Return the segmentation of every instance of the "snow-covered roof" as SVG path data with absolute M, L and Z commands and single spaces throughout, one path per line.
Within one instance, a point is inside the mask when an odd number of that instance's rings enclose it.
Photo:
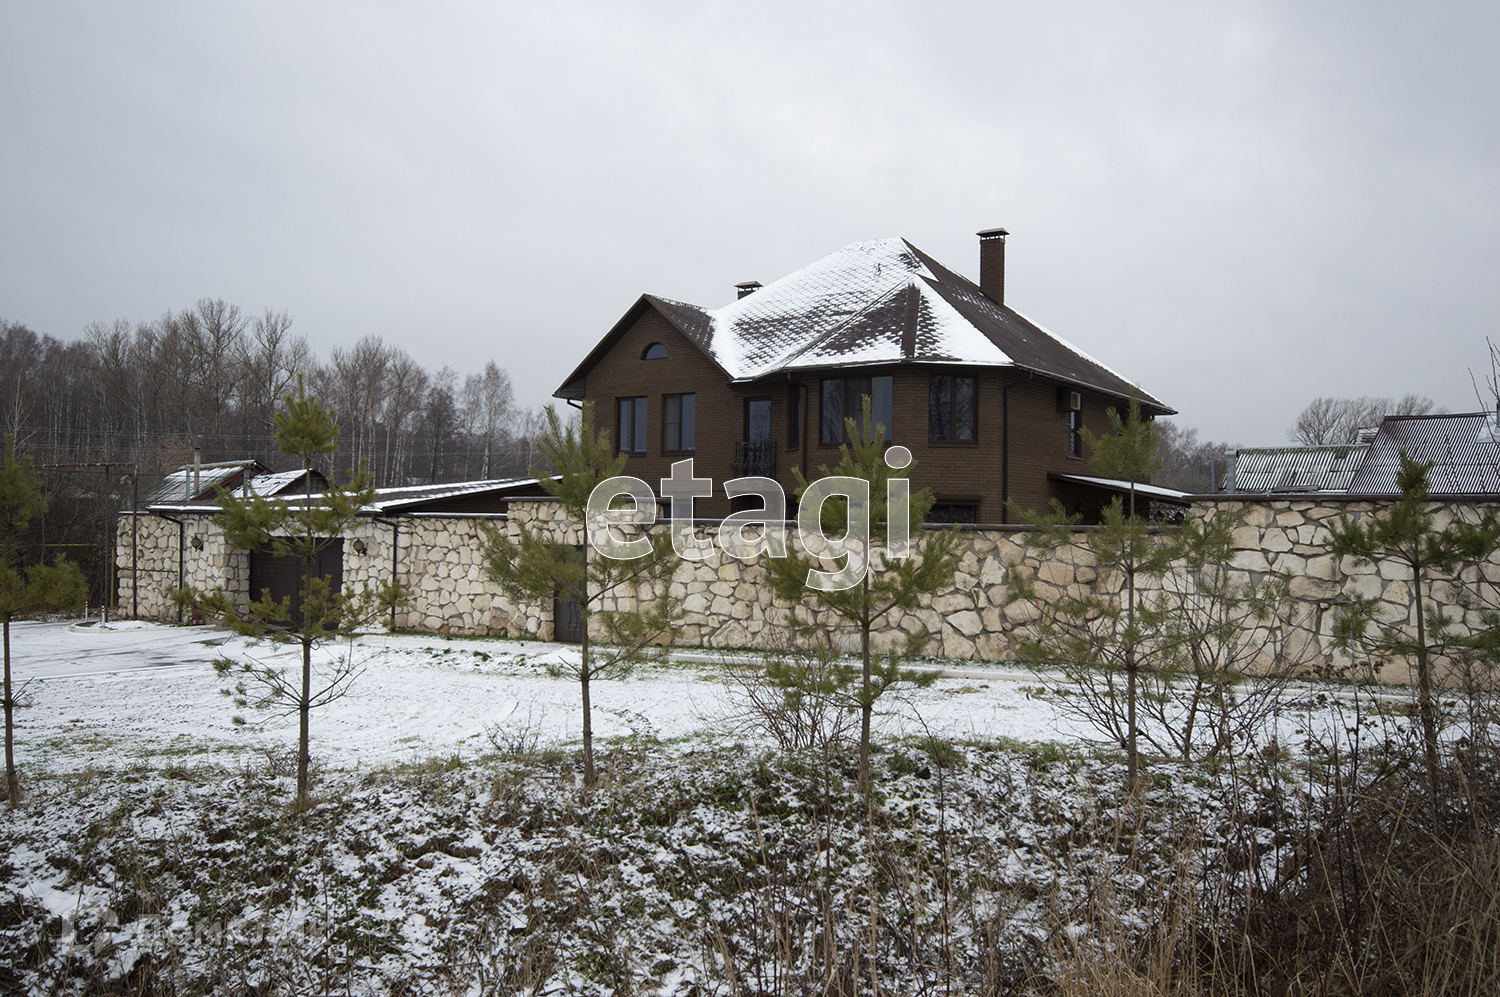
M 171 503 L 184 503 L 212 497 L 216 488 L 238 479 L 248 470 L 252 475 L 257 471 L 264 472 L 268 470 L 255 459 L 207 463 L 197 465 L 187 464 L 166 475 L 161 484 L 142 500 L 144 505 Z M 197 488 L 193 487 L 196 475 Z
M 377 489 L 377 498 L 367 508 L 378 513 L 394 512 L 413 505 L 464 496 L 489 492 L 506 491 L 538 483 L 536 478 L 522 477 L 518 478 L 481 480 L 429 485 L 396 487 Z
M 302 481 L 304 476 L 304 471 L 300 470 L 275 472 L 253 476 L 249 482 L 249 488 L 252 493 L 263 496 L 271 496 L 279 493 L 293 484 Z
M 470 495 L 515 493 L 537 484 L 538 479 L 530 477 L 479 480 L 426 485 L 390 487 L 375 489 L 376 499 L 363 508 L 366 513 L 377 515 L 400 512 L 414 506 Z M 251 489 L 258 494 L 267 496 L 277 494 L 293 506 L 301 504 L 305 497 L 300 489 L 286 487 L 301 482 L 303 471 L 263 474 L 251 479 Z M 212 514 L 220 511 L 217 503 L 210 498 L 182 502 L 180 494 L 173 500 L 147 503 L 147 507 L 159 512 L 206 513 Z M 323 498 L 320 490 L 305 498 L 316 504 Z
M 1132 382 L 1008 306 L 997 304 L 968 279 L 946 268 L 901 237 L 853 243 L 717 310 L 646 294 L 557 391 L 560 397 L 581 397 L 582 378 L 644 306 L 652 306 L 717 364 L 732 381 L 751 381 L 781 372 L 896 363 L 933 363 L 1020 368 L 1120 397 L 1129 397 Z M 1143 392 L 1142 399 L 1149 411 L 1171 413 L 1165 404 Z
M 1177 490 L 1121 479 L 1113 479 L 1081 475 L 1053 474 L 1048 476 L 1060 480 L 1087 485 L 1112 491 L 1129 492 L 1132 488 L 1139 495 L 1187 504 L 1189 493 Z

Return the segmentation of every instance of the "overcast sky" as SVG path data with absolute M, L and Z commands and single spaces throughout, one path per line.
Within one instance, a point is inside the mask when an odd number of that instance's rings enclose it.
M 1500 5 L 1425 3 L 564 4 L 210 3 L 0 4 L 0 317 L 69 340 L 94 320 L 146 321 L 205 297 L 290 312 L 319 355 L 375 333 L 427 365 L 472 372 L 492 358 L 510 371 L 523 404 L 539 406 L 642 291 L 720 307 L 740 280 L 772 281 L 854 240 L 901 235 L 954 269 L 977 278 L 977 229 L 1008 227 L 1008 303 L 1162 397 L 1207 438 L 1249 445 L 1277 444 L 1313 396 L 1424 393 L 1455 412 L 1478 408 L 1467 369 L 1486 366 L 1485 336 L 1500 336 Z

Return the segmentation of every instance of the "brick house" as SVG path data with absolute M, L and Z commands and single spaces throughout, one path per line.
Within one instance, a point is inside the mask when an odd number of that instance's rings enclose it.
M 980 232 L 980 280 L 976 285 L 900 238 L 853 243 L 769 285 L 740 283 L 738 300 L 715 310 L 647 294 L 634 304 L 553 394 L 572 403 L 594 402 L 597 424 L 612 429 L 616 446 L 632 457 L 625 472 L 655 485 L 677 460 L 695 457 L 695 474 L 715 481 L 715 494 L 694 506 L 699 517 L 719 517 L 731 510 L 722 482 L 748 474 L 775 477 L 793 499 L 794 467 L 811 479 L 837 461 L 846 415 L 859 415 L 862 395 L 870 395 L 876 422 L 887 427 L 886 442 L 909 447 L 916 460 L 912 488 L 931 487 L 938 498 L 930 519 L 940 522 L 1013 522 L 1008 503 L 1043 510 L 1053 497 L 1090 519 L 1118 490 L 1118 482 L 1100 481 L 1086 462 L 1080 428 L 1102 435 L 1108 430 L 1107 408 L 1123 408 L 1133 388 L 1128 380 L 1032 322 L 1005 303 L 1005 229 Z M 1174 410 L 1142 392 L 1143 411 L 1154 417 Z

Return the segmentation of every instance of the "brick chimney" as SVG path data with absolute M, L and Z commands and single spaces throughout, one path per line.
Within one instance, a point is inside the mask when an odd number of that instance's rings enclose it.
M 979 285 L 984 294 L 1000 305 L 1004 306 L 1005 284 L 1005 244 L 1008 231 L 1004 228 L 993 228 L 978 232 L 980 243 L 980 274 Z

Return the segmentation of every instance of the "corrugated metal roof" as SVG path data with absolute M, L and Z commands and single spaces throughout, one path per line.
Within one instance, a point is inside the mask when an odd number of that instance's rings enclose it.
M 145 505 L 169 503 L 184 503 L 212 497 L 217 487 L 238 477 L 248 469 L 264 473 L 269 470 L 256 460 L 203 463 L 196 470 L 198 485 L 196 491 L 193 486 L 195 470 L 192 464 L 185 465 L 165 477 L 162 483 L 143 500 Z
M 1237 493 L 1328 492 L 1348 491 L 1357 471 L 1365 457 L 1368 446 L 1354 445 L 1342 445 L 1239 449 L 1232 468 L 1232 490 Z
M 839 366 L 905 363 L 941 363 L 1017 367 L 1123 398 L 1131 395 L 1131 381 L 1008 307 L 996 304 L 970 280 L 944 267 L 902 238 L 855 242 L 715 311 L 651 295 L 644 296 L 558 390 L 559 397 L 582 397 L 582 378 L 645 304 L 654 307 L 735 381 L 750 381 L 788 370 L 810 370 Z M 1164 414 L 1173 411 L 1158 399 L 1143 392 L 1142 401 L 1149 410 Z
M 1494 411 L 1463 414 L 1416 416 L 1388 416 L 1382 422 L 1366 457 L 1349 487 L 1350 492 L 1365 494 L 1395 493 L 1400 467 L 1400 453 L 1404 450 L 1411 459 L 1434 465 L 1429 473 L 1429 491 L 1436 494 L 1500 494 L 1500 424 Z

